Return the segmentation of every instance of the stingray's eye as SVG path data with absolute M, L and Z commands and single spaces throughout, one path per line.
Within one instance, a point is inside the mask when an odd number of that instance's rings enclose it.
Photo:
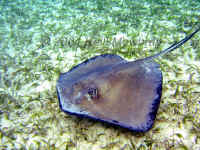
M 91 99 L 95 99 L 98 98 L 98 92 L 97 88 L 88 88 L 88 95 L 89 95 Z

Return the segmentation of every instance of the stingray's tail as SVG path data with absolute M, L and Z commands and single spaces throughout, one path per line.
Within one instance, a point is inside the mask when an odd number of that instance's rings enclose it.
M 173 44 L 169 47 L 166 49 L 165 49 L 162 51 L 152 56 L 146 58 L 149 59 L 153 59 L 160 56 L 172 51 L 176 49 L 182 45 L 190 39 L 199 31 L 200 31 L 200 26 L 198 29 L 189 35 L 185 37 L 185 38 L 180 41 Z

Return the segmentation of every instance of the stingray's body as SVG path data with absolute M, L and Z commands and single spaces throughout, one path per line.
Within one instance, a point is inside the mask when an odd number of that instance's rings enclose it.
M 130 129 L 130 130 L 144 132 L 151 128 L 155 120 L 160 101 L 162 90 L 162 73 L 158 64 L 153 59 L 163 54 L 171 51 L 180 46 L 192 37 L 195 33 L 199 31 L 200 29 L 197 30 L 179 42 L 171 46 L 167 49 L 153 56 L 138 60 L 129 62 L 116 55 L 106 54 L 94 57 L 78 65 L 67 72 L 60 75 L 60 77 L 57 82 L 57 91 L 61 110 L 70 114 L 87 117 L 117 125 Z

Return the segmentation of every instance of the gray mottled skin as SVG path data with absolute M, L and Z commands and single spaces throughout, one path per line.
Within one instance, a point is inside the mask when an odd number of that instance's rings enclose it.
M 200 30 L 200 27 L 197 30 L 182 40 L 174 44 L 168 48 L 153 56 L 138 60 L 129 62 L 116 55 L 106 54 L 94 57 L 78 65 L 65 73 L 61 74 L 57 82 L 57 90 L 60 107 L 64 112 L 81 116 L 84 116 L 124 127 L 134 131 L 144 132 L 150 129 L 153 125 L 160 102 L 162 90 L 162 73 L 159 65 L 153 60 L 161 55 L 165 54 L 181 46 Z

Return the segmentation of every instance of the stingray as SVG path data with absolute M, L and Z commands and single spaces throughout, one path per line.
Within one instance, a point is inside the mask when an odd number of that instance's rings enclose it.
M 159 65 L 153 60 L 156 58 L 172 51 L 179 47 L 194 36 L 200 29 L 199 27 L 197 30 L 180 41 L 173 44 L 166 49 L 152 56 L 128 62 L 118 55 L 112 54 L 103 54 L 89 59 L 74 67 L 65 73 L 61 73 L 56 86 L 60 109 L 66 113 L 79 116 L 80 117 L 86 117 L 123 127 L 136 132 L 145 132 L 152 128 L 154 123 L 159 106 L 162 92 L 162 73 Z

